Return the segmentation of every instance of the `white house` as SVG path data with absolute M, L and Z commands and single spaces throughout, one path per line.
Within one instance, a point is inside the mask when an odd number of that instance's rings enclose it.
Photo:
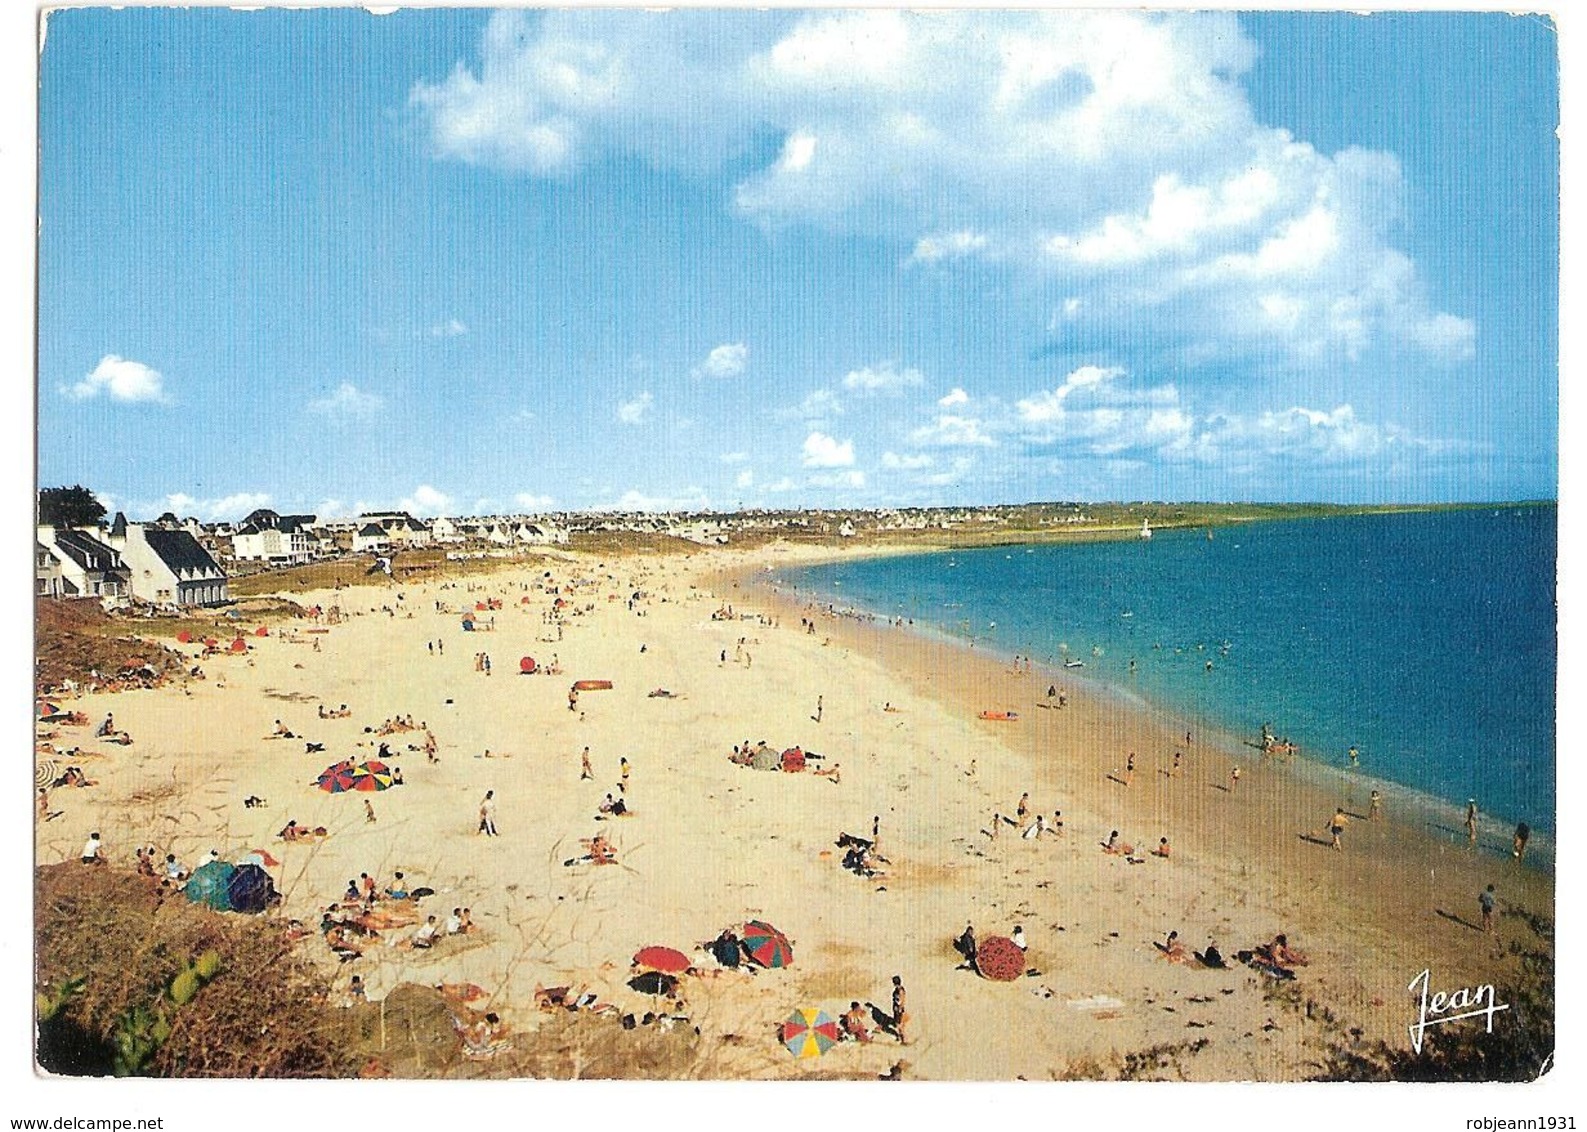
M 354 534 L 352 548 L 355 553 L 384 552 L 391 550 L 391 541 L 384 527 L 374 522 L 363 524 Z
M 188 531 L 127 522 L 124 515 L 117 513 L 105 542 L 119 553 L 127 569 L 131 594 L 141 600 L 185 606 L 218 604 L 228 599 L 227 574 Z
M 256 520 L 244 523 L 232 536 L 233 557 L 239 560 L 264 561 L 272 565 L 287 566 L 309 563 L 314 554 L 315 540 L 311 538 L 307 525 L 300 522 L 298 517 L 277 517 L 274 521 Z
M 42 525 L 37 528 L 37 546 L 50 552 L 58 564 L 61 577 L 60 588 L 62 596 L 121 597 L 129 592 L 129 573 L 119 553 L 89 533 L 71 529 Z
M 66 582 L 61 563 L 55 551 L 36 542 L 35 551 L 36 595 L 40 597 L 66 597 Z

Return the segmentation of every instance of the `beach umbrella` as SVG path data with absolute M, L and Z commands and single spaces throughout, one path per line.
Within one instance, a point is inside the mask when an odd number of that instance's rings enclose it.
M 628 981 L 627 985 L 635 991 L 653 996 L 672 996 L 676 994 L 678 981 L 676 976 L 657 971 L 645 971 L 636 975 Z
M 639 951 L 633 956 L 632 963 L 634 967 L 673 975 L 685 973 L 692 965 L 690 958 L 679 950 L 663 946 L 647 946 Z
M 212 648 L 217 647 L 218 641 L 216 638 L 211 637 L 205 638 L 204 643 L 207 647 Z
M 747 922 L 743 927 L 741 934 L 741 944 L 747 957 L 758 965 L 767 968 L 778 968 L 791 966 L 793 959 L 791 943 L 781 931 L 769 924 L 758 920 Z
M 782 1039 L 785 1046 L 798 1058 L 814 1058 L 823 1054 L 841 1039 L 837 1024 L 824 1010 L 804 1008 L 795 1011 L 782 1025 Z
M 240 865 L 245 864 L 251 864 L 263 867 L 277 867 L 282 863 L 266 850 L 260 849 L 253 849 L 236 863 Z
M 268 628 L 265 626 L 259 626 L 255 631 L 255 637 L 266 637 L 269 635 Z
M 246 652 L 248 646 L 245 640 L 239 636 L 232 641 L 230 647 L 230 651 L 234 653 L 241 653 Z
M 976 969 L 983 977 L 995 981 L 1013 981 L 1022 976 L 1026 970 L 1025 953 L 1011 939 L 1001 936 L 990 936 L 978 941 L 975 959 Z
M 48 701 L 42 700 L 37 701 L 37 718 L 41 720 L 47 720 L 60 713 L 61 710 L 58 705 Z
M 382 791 L 389 788 L 393 783 L 390 769 L 382 762 L 372 760 L 355 766 L 351 773 L 351 784 L 349 788 L 356 791 L 371 792 Z
M 60 769 L 58 763 L 53 760 L 46 760 L 36 763 L 35 789 L 50 787 L 60 775 Z
M 521 658 L 520 663 L 520 672 L 523 674 L 533 674 L 537 668 L 537 661 L 532 657 L 526 656 Z
M 213 860 L 195 869 L 183 890 L 190 901 L 205 904 L 217 910 L 231 910 L 229 883 L 236 869 L 228 862 Z
M 191 643 L 193 639 L 192 633 L 188 630 L 184 629 L 177 633 L 176 639 L 183 644 Z
M 355 769 L 348 760 L 326 768 L 317 779 L 315 785 L 330 793 L 339 793 L 353 788 L 353 778 Z

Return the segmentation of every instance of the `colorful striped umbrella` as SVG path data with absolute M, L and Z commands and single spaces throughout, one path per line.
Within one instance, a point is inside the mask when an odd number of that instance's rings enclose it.
M 778 968 L 792 966 L 793 952 L 790 942 L 784 933 L 771 925 L 758 920 L 746 922 L 741 933 L 741 943 L 747 957 L 760 966 L 768 968 Z
M 840 1033 L 836 1022 L 823 1010 L 804 1008 L 795 1011 L 782 1025 L 782 1039 L 785 1046 L 798 1058 L 813 1058 L 823 1054 L 840 1040 Z
M 372 760 L 355 766 L 351 774 L 351 790 L 367 792 L 383 791 L 394 783 L 390 769 L 382 762 Z
M 319 788 L 330 793 L 339 793 L 352 789 L 353 783 L 354 767 L 350 760 L 344 760 L 325 769 L 317 779 L 315 783 Z

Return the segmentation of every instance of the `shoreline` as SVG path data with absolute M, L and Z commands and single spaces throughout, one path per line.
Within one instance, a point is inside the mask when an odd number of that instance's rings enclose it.
M 1217 738 L 1217 745 L 1232 759 L 1272 761 L 1318 789 L 1333 790 L 1348 796 L 1359 793 L 1363 808 L 1372 789 L 1378 789 L 1386 802 L 1395 802 L 1397 812 L 1413 812 L 1430 837 L 1436 829 L 1464 840 L 1464 804 L 1457 796 L 1445 796 L 1393 779 L 1346 767 L 1300 752 L 1291 758 L 1270 758 L 1245 734 L 1204 713 L 1195 712 L 1093 674 L 1085 667 L 1068 670 L 1054 664 L 1054 658 L 1030 658 L 1049 682 L 1069 681 L 1089 690 L 1092 695 L 1113 700 L 1122 710 L 1177 714 L 1198 733 Z M 908 620 L 906 629 L 922 638 L 978 656 L 990 655 L 1011 664 L 1019 654 L 1007 646 L 985 642 L 930 622 Z M 753 571 L 755 584 L 763 588 L 783 584 L 848 620 L 860 618 L 887 625 L 895 615 L 861 606 L 842 593 L 802 589 L 793 582 L 763 579 L 759 571 Z M 1558 811 L 1548 814 L 1549 828 L 1540 827 L 1533 817 L 1526 866 L 1553 874 L 1557 849 L 1555 824 Z M 1512 832 L 1520 819 L 1511 814 L 1484 809 L 1480 842 L 1485 851 L 1510 853 Z M 797 570 L 841 563 L 851 556 L 814 554 L 804 561 L 783 564 Z M 912 552 L 923 556 L 992 547 L 918 548 Z M 861 553 L 851 557 L 902 557 L 906 554 L 873 555 Z M 1304 521 L 1301 519 L 1252 519 L 1256 522 Z M 1127 542 L 1135 533 L 1121 529 L 1119 533 Z M 1027 545 L 1050 545 L 1044 541 Z

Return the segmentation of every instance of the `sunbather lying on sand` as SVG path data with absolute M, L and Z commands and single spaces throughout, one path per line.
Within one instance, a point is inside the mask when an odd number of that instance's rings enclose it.
M 1176 929 L 1169 932 L 1165 942 L 1153 944 L 1168 961 L 1176 963 L 1190 963 L 1194 961 L 1192 955 L 1179 939 L 1179 934 Z
M 581 839 L 581 844 L 585 846 L 587 851 L 583 856 L 570 859 L 564 862 L 564 866 L 570 866 L 583 862 L 599 865 L 604 865 L 617 863 L 614 848 L 604 835 L 599 834 L 589 839 Z
M 1309 961 L 1305 954 L 1288 946 L 1285 933 L 1278 933 L 1270 943 L 1260 945 L 1252 949 L 1255 955 L 1285 969 L 1307 965 Z
M 1113 830 L 1106 841 L 1100 844 L 1103 850 L 1107 854 L 1134 857 L 1134 850 L 1132 845 L 1119 842 L 1119 831 Z

